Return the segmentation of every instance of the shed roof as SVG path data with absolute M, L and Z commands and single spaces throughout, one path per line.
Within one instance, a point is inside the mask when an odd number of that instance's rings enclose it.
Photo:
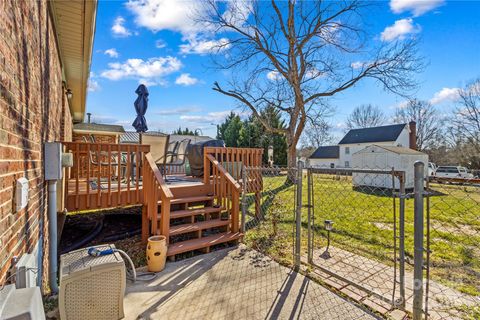
M 355 153 L 355 154 L 360 153 L 364 153 L 375 147 L 383 149 L 390 152 L 398 154 L 413 155 L 425 155 L 425 153 L 412 149 L 404 147 L 394 146 L 393 146 L 372 145 Z
M 316 149 L 313 153 L 309 158 L 312 159 L 338 159 L 339 157 L 339 147 L 338 145 L 336 146 L 322 146 Z
M 398 137 L 407 124 L 395 124 L 393 125 L 356 129 L 350 130 L 339 143 L 340 144 L 372 143 L 376 142 L 380 142 L 395 141 Z
M 73 132 L 86 133 L 99 132 L 104 133 L 121 134 L 125 133 L 123 126 L 119 125 L 106 124 L 88 123 L 78 123 L 73 125 Z

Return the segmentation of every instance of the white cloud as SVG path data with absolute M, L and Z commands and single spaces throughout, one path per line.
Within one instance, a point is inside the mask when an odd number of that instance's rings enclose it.
M 125 19 L 123 17 L 119 16 L 115 19 L 113 26 L 111 28 L 112 33 L 116 36 L 121 37 L 127 37 L 131 35 L 131 33 L 123 24 L 125 23 Z
M 440 6 L 446 2 L 443 0 L 390 0 L 390 7 L 392 11 L 397 14 L 402 13 L 407 11 L 411 12 L 415 17 L 419 16 Z
M 188 86 L 194 85 L 194 84 L 198 83 L 198 79 L 191 77 L 189 73 L 183 73 L 178 77 L 176 78 L 175 83 L 179 85 Z
M 269 80 L 273 81 L 280 80 L 281 78 L 281 76 L 279 72 L 275 70 L 268 72 L 267 75 L 266 75 Z
M 351 67 L 354 69 L 360 69 L 364 67 L 365 66 L 365 62 L 357 61 L 351 63 Z
M 162 30 L 170 30 L 182 33 L 186 37 L 193 34 L 197 34 L 202 29 L 199 24 L 195 21 L 194 16 L 198 13 L 203 11 L 203 7 L 200 1 L 170 0 L 129 0 L 125 6 L 135 15 L 135 21 L 138 26 L 144 27 L 154 32 Z
M 233 110 L 225 110 L 227 111 L 210 112 L 205 115 L 184 115 L 180 116 L 180 119 L 188 122 L 197 123 L 219 123 L 223 121 L 232 111 Z M 240 115 L 241 118 L 246 117 L 251 113 L 247 112 L 235 112 L 235 113 Z
M 88 91 L 93 92 L 99 91 L 101 88 L 97 80 L 91 79 L 91 77 L 88 81 Z
M 168 56 L 164 57 L 157 57 L 151 58 L 145 61 L 141 59 L 129 59 L 122 63 L 108 63 L 109 69 L 102 72 L 100 76 L 112 80 L 118 80 L 128 78 L 138 79 L 143 81 L 157 84 L 161 84 L 162 80 L 161 78 L 179 70 L 182 66 L 181 61 L 174 57 Z
M 434 105 L 446 102 L 458 100 L 459 96 L 459 88 L 442 88 L 440 91 L 436 92 L 430 101 L 430 103 Z
M 96 79 L 97 77 L 97 76 L 92 70 L 89 75 L 89 78 L 87 84 L 87 90 L 91 92 L 95 92 L 100 90 L 101 88 L 101 87 Z
M 156 48 L 163 48 L 167 46 L 167 44 L 164 40 L 160 39 L 156 41 L 155 44 Z
M 188 40 L 188 43 L 182 44 L 179 46 L 180 50 L 180 53 L 185 54 L 199 54 L 201 55 L 211 53 L 218 53 L 224 51 L 230 47 L 229 40 L 225 38 L 222 38 L 218 40 L 201 40 L 195 38 Z
M 396 39 L 400 39 L 401 40 L 405 38 L 409 34 L 413 34 L 421 32 L 421 27 L 418 25 L 414 25 L 413 21 L 410 17 L 405 19 L 397 20 L 392 26 L 388 26 L 381 34 L 381 41 L 392 41 Z
M 115 48 L 111 48 L 106 50 L 105 49 L 104 54 L 105 54 L 111 57 L 112 58 L 116 58 L 120 55 L 119 54 L 116 50 Z
M 193 112 L 199 112 L 200 110 L 200 108 L 196 106 L 188 106 L 190 107 L 186 107 L 170 108 L 165 110 L 161 110 L 155 111 L 152 113 L 165 116 L 174 115 L 182 115 Z

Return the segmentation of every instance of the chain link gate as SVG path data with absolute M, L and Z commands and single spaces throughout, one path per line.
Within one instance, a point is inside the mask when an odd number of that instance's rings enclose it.
M 424 292 L 423 311 L 425 319 L 480 319 L 480 179 L 437 179 L 428 176 L 425 180 L 425 214 L 424 257 Z
M 319 168 L 308 168 L 307 173 L 307 206 L 308 226 L 307 241 L 308 245 L 306 261 L 318 271 L 324 281 L 352 298 L 377 310 L 385 312 L 394 308 L 405 309 L 405 231 L 405 172 L 392 170 L 388 171 L 378 170 Z

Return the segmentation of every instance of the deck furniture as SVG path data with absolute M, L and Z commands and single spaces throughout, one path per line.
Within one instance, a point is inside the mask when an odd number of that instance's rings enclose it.
M 167 156 L 169 145 L 169 141 L 170 135 L 160 135 L 154 134 L 156 135 L 142 134 L 142 145 L 150 145 L 150 153 L 154 162 L 158 166 L 164 166 L 167 160 Z
M 191 139 L 184 139 L 180 141 L 171 142 L 167 151 L 165 164 L 161 171 L 165 175 L 177 173 L 184 173 L 184 167 L 187 154 L 187 148 L 190 143 Z

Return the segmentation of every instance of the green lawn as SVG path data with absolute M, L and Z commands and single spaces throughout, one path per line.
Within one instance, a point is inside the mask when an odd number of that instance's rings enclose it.
M 393 228 L 394 222 L 393 211 L 394 203 L 392 197 L 381 192 L 370 193 L 353 190 L 350 177 L 343 177 L 337 180 L 332 176 L 315 174 L 314 178 L 315 236 L 315 247 L 322 247 L 326 245 L 323 221 L 329 219 L 334 221 L 334 230 L 332 234 L 332 245 L 375 259 L 389 265 L 393 264 Z M 448 185 L 432 184 L 432 188 L 436 195 L 430 198 L 431 252 L 430 262 L 432 279 L 465 293 L 476 296 L 480 295 L 480 188 Z M 262 196 L 265 220 L 256 222 L 257 227 L 247 232 L 245 239 L 246 243 L 265 252 L 285 264 L 291 264 L 293 260 L 294 226 L 294 186 L 284 186 L 285 176 L 264 177 L 264 189 Z M 407 262 L 413 263 L 413 199 L 407 199 L 406 203 L 405 218 L 405 238 Z M 303 228 L 302 249 L 306 250 L 307 209 L 303 208 Z M 303 190 L 303 204 L 307 203 L 307 185 L 304 177 Z M 254 211 L 252 197 L 248 196 L 250 219 Z M 398 220 L 400 199 L 396 199 L 395 206 Z M 407 269 L 412 267 L 407 263 Z

